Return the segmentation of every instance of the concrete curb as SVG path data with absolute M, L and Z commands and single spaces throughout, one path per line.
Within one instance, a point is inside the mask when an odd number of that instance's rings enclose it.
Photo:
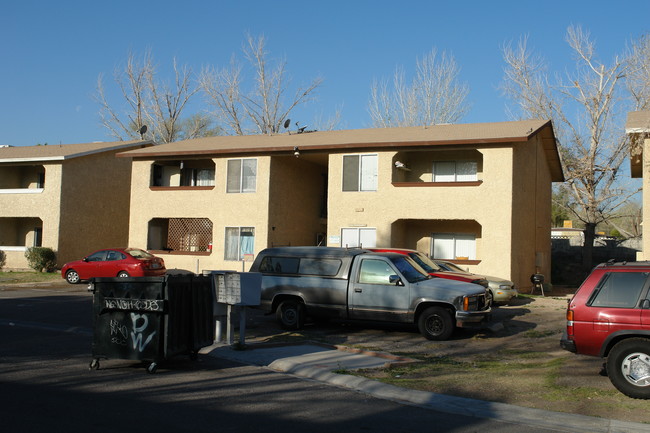
M 277 359 L 265 365 L 254 352 L 258 349 L 285 347 L 316 346 L 333 349 L 342 354 L 340 370 L 355 369 L 347 367 L 344 352 L 365 356 L 385 359 L 384 367 L 403 362 L 418 362 L 388 354 L 353 349 L 342 346 L 334 346 L 310 342 L 291 344 L 268 344 L 264 343 L 247 346 L 250 350 L 226 352 L 227 347 L 220 346 L 220 351 L 213 351 L 207 348 L 210 355 L 242 362 L 246 364 L 256 365 L 301 378 L 305 378 L 366 394 L 378 398 L 451 414 L 496 420 L 519 425 L 548 428 L 557 431 L 593 433 L 650 433 L 650 425 L 558 412 L 522 407 L 514 405 L 465 398 L 407 389 L 352 375 L 332 373 L 338 368 L 332 366 L 331 356 L 327 356 L 329 361 L 314 365 L 314 354 L 292 356 Z

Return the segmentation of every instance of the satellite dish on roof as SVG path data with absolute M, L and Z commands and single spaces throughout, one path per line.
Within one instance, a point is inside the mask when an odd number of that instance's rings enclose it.
M 139 129 L 139 132 L 141 136 L 142 139 L 144 135 L 147 131 L 147 127 L 148 126 L 144 125 Z
M 290 125 L 290 119 L 286 119 L 283 125 L 285 129 L 289 127 Z

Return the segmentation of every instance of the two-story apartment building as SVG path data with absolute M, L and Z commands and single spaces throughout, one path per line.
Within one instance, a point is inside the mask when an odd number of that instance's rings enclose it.
M 199 271 L 205 269 L 244 270 L 257 252 L 269 246 L 292 245 L 365 246 L 414 248 L 437 258 L 450 259 L 474 272 L 503 276 L 526 288 L 532 273 L 540 272 L 550 277 L 551 185 L 564 180 L 551 121 L 532 120 L 511 122 L 331 131 L 260 136 L 221 136 L 183 141 L 120 153 L 118 157 L 133 158 L 129 244 L 141 246 L 163 256 L 168 267 Z
M 642 202 L 642 227 L 650 227 L 650 189 L 650 111 L 637 111 L 628 113 L 628 117 L 625 127 L 626 134 L 630 137 L 630 152 L 631 174 L 631 178 L 641 178 L 643 191 Z M 645 232 L 642 241 L 642 251 L 637 253 L 637 260 L 648 260 L 650 256 L 650 236 L 645 236 Z
M 114 157 L 117 152 L 149 146 L 154 143 L 142 141 L 121 142 L 9 147 L 0 147 L 0 249 L 6 253 L 6 268 L 25 269 L 29 267 L 24 254 L 27 248 L 34 246 L 49 247 L 56 251 L 59 266 L 68 261 L 79 259 L 96 248 L 126 246 L 128 238 L 131 166 L 130 162 Z

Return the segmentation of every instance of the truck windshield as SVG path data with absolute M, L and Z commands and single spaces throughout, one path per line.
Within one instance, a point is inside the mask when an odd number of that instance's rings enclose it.
M 425 280 L 431 278 L 426 271 L 424 271 L 414 260 L 407 256 L 400 256 L 398 257 L 391 258 L 392 262 L 409 283 L 413 283 Z

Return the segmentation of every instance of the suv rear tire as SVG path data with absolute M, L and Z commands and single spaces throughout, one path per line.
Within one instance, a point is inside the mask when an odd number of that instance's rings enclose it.
M 640 399 L 650 399 L 650 339 L 642 338 L 630 338 L 617 343 L 611 350 L 607 359 L 607 372 L 611 382 L 622 393 L 630 397 Z

